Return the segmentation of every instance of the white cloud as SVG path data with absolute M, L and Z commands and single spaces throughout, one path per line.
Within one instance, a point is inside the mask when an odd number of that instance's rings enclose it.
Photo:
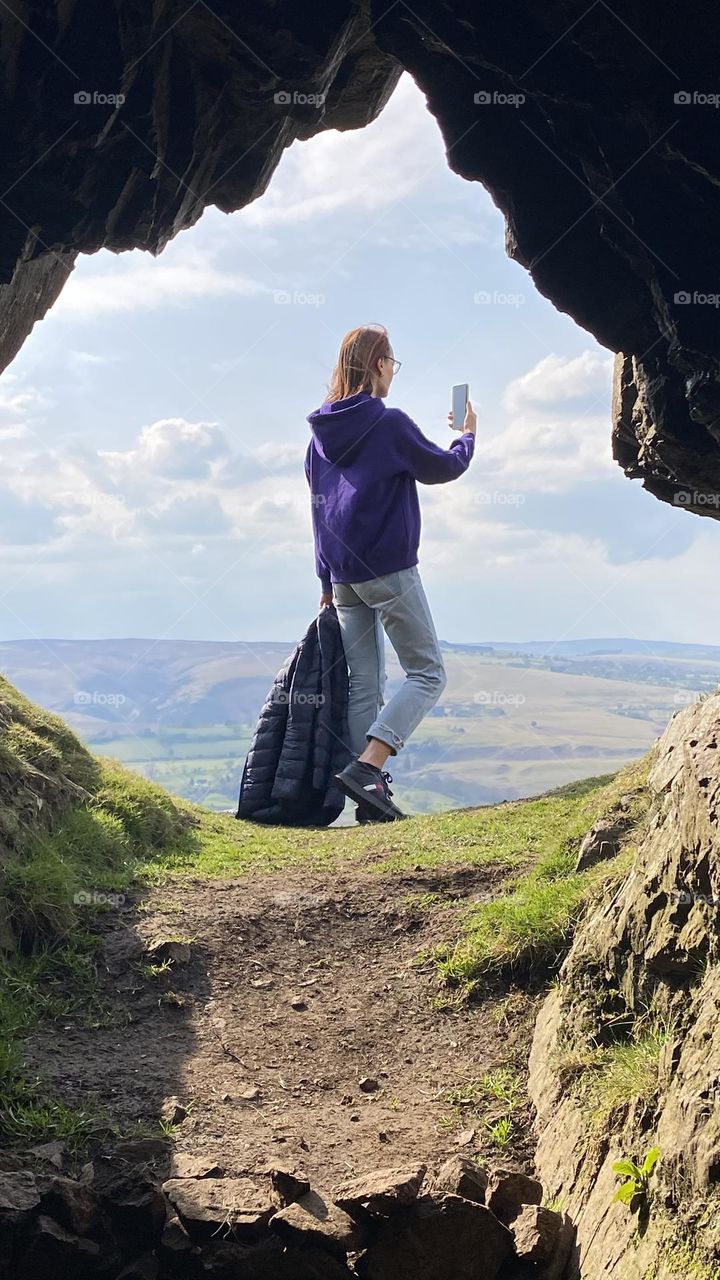
M 216 297 L 231 294 L 254 296 L 273 292 L 265 284 L 216 264 L 213 254 L 188 245 L 186 236 L 180 235 L 157 259 L 138 250 L 119 259 L 108 253 L 100 254 L 93 264 L 88 258 L 81 258 L 53 308 L 53 314 L 62 318 L 83 320 L 106 314 L 189 304 L 208 296 Z
M 490 492 L 500 484 L 512 491 L 566 492 L 591 479 L 614 476 L 616 469 L 611 453 L 611 423 L 609 409 L 611 358 L 589 350 L 574 358 L 551 355 L 544 358 L 525 374 L 508 383 L 501 402 L 511 416 L 507 426 L 488 439 L 479 433 L 470 477 L 474 483 L 482 479 L 482 490 Z
M 610 395 L 610 383 L 612 371 L 612 358 L 609 354 L 587 349 L 578 357 L 567 357 L 551 354 L 541 360 L 525 374 L 511 381 L 506 388 L 503 399 L 504 407 L 511 412 L 521 412 L 529 407 L 559 404 L 576 398 L 590 396 L 594 399 Z
M 672 535 L 657 544 L 657 553 L 621 564 L 612 562 L 601 539 L 534 529 L 514 531 L 514 552 L 508 561 L 494 555 L 492 541 L 486 556 L 487 529 L 482 525 L 473 532 L 468 528 L 462 529 L 462 554 L 448 555 L 428 537 L 423 560 L 429 598 L 436 612 L 453 616 L 452 630 L 445 625 L 441 633 L 452 639 L 551 639 L 597 636 L 624 636 L 645 639 L 659 638 L 691 643 L 710 643 L 720 624 L 720 598 L 707 593 L 707 583 L 716 576 L 717 532 L 703 530 L 683 552 L 669 559 L 660 557 L 672 544 Z
M 212 463 L 229 455 L 230 450 L 224 430 L 217 423 L 189 422 L 180 418 L 161 419 L 142 428 L 135 448 L 122 452 L 100 451 L 98 456 L 117 478 L 132 472 L 140 478 L 150 473 L 177 478 L 194 478 L 208 474 Z
M 231 531 L 231 523 L 215 495 L 205 492 L 191 494 L 180 494 L 139 515 L 136 522 L 137 527 L 155 538 L 159 535 L 168 535 L 197 538 L 199 534 L 206 537 L 213 535 L 226 534 Z
M 267 191 L 262 198 L 233 216 L 251 226 L 260 227 L 300 222 L 346 209 L 362 213 L 382 210 L 434 181 L 438 167 L 445 165 L 443 140 L 435 120 L 426 108 L 418 111 L 419 90 L 410 76 L 405 74 L 379 118 L 360 132 L 329 130 L 305 142 L 295 142 L 284 156 Z
M 117 354 L 113 353 L 102 354 L 89 352 L 82 350 L 73 350 L 68 353 L 68 357 L 71 362 L 80 366 L 87 365 L 93 366 L 98 365 L 104 365 L 117 362 L 121 359 Z
M 31 435 L 34 425 L 43 420 L 43 414 L 50 404 L 48 398 L 35 387 L 27 384 L 23 376 L 6 370 L 0 379 L 0 440 L 12 441 Z

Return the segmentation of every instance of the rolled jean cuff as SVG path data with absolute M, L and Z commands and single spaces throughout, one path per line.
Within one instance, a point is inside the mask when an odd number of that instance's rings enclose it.
M 374 737 L 384 742 L 393 749 L 395 755 L 404 745 L 404 739 L 399 735 L 389 726 L 380 721 L 375 721 L 367 731 L 367 737 Z

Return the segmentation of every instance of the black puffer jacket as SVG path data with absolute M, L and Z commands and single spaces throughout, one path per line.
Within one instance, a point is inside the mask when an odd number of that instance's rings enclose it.
M 343 768 L 352 757 L 347 741 L 348 672 L 335 606 L 323 607 L 277 675 L 263 707 L 244 766 L 237 817 L 262 823 L 295 826 L 327 826 L 341 814 L 346 798 L 333 780 L 333 774 Z

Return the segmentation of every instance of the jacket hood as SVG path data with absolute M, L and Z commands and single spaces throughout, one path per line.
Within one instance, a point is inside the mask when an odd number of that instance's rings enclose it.
M 320 408 L 307 417 L 317 447 L 322 456 L 332 463 L 351 464 L 368 444 L 370 430 L 386 410 L 383 400 L 365 391 L 341 400 L 323 403 Z

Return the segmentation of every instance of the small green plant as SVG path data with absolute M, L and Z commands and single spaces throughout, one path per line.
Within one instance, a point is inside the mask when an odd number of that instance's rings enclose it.
M 167 959 L 161 962 L 140 965 L 140 970 L 143 975 L 150 979 L 156 978 L 170 971 L 173 968 L 171 959 Z
M 660 1148 L 654 1147 L 646 1155 L 641 1167 L 631 1160 L 625 1159 L 613 1163 L 613 1172 L 625 1179 L 615 1193 L 613 1200 L 626 1204 L 632 1212 L 642 1206 L 646 1207 L 649 1199 L 649 1179 L 660 1156 Z
M 543 1207 L 558 1213 L 563 1213 L 564 1211 L 565 1198 L 560 1195 L 553 1195 L 543 1202 Z
M 485 1121 L 490 1139 L 495 1146 L 501 1150 L 505 1150 L 509 1144 L 511 1139 L 514 1135 L 514 1126 L 510 1117 L 504 1117 L 491 1124 Z

